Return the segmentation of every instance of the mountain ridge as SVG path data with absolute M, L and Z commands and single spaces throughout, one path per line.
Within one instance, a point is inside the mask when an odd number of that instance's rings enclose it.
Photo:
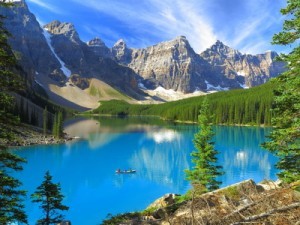
M 27 73 L 32 87 L 43 83 L 43 87 L 50 96 L 60 95 L 61 91 L 56 93 L 49 87 L 53 85 L 62 88 L 69 83 L 78 87 L 83 90 L 89 88 L 91 79 L 96 79 L 105 82 L 113 88 L 135 99 L 143 101 L 153 97 L 147 96 L 146 90 L 158 90 L 162 89 L 185 93 L 193 93 L 199 91 L 205 92 L 250 87 L 261 84 L 284 71 L 284 65 L 273 61 L 278 53 L 264 53 L 253 56 L 243 54 L 236 50 L 224 45 L 221 41 L 217 41 L 213 46 L 202 53 L 197 54 L 184 36 L 178 36 L 172 40 L 159 43 L 155 45 L 140 49 L 129 48 L 123 39 L 118 40 L 112 48 L 107 47 L 100 38 L 95 38 L 85 43 L 80 38 L 75 26 L 71 23 L 62 22 L 55 20 L 47 24 L 42 28 L 23 0 L 15 2 L 16 6 L 7 9 L 1 8 L 0 12 L 9 18 L 6 21 L 6 27 L 14 37 L 9 40 L 14 51 L 20 55 L 19 62 Z

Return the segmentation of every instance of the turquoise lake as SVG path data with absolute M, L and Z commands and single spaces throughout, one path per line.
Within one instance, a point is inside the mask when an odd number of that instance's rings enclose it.
M 89 119 L 76 119 L 65 122 L 65 131 L 73 136 L 77 136 L 84 139 L 59 145 L 37 146 L 16 149 L 12 151 L 27 160 L 23 171 L 14 175 L 23 182 L 23 188 L 27 190 L 29 197 L 41 183 L 45 172 L 49 170 L 55 183 L 60 182 L 65 199 L 63 203 L 71 208 L 65 214 L 67 220 L 71 220 L 72 225 L 95 225 L 100 223 L 109 213 L 113 214 L 143 210 L 156 199 L 167 193 L 174 193 L 183 194 L 191 187 L 185 179 L 184 170 L 191 167 L 190 153 L 194 150 L 192 139 L 199 128 L 195 125 L 188 125 L 168 123 L 154 118 L 102 118 Z M 223 166 L 225 173 L 220 179 L 225 186 L 250 178 L 258 182 L 264 179 L 276 179 L 277 172 L 274 168 L 277 159 L 267 151 L 258 146 L 265 141 L 265 136 L 270 133 L 271 128 L 219 126 L 215 126 L 215 148 L 220 152 L 218 156 L 219 164 Z M 28 196 L 26 202 L 26 211 L 29 217 L 29 224 L 33 225 L 42 216 L 38 205 L 31 203 Z M 134 174 L 115 174 L 117 168 L 124 169 L 134 169 L 138 171 Z

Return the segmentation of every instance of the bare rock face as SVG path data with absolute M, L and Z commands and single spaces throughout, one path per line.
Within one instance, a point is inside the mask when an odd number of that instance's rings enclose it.
M 89 87 L 90 86 L 90 82 L 88 78 L 84 78 L 80 77 L 81 76 L 77 74 L 73 74 L 72 76 L 71 74 L 70 80 L 72 83 L 78 87 L 83 90 Z
M 87 42 L 87 44 L 92 51 L 93 51 L 96 56 L 104 58 L 108 58 L 112 59 L 114 58 L 112 53 L 111 51 L 100 38 L 97 37 Z
M 200 77 L 202 73 L 196 74 L 193 65 L 197 66 L 202 61 L 193 51 L 185 37 L 181 36 L 174 40 L 149 47 L 145 49 L 137 50 L 132 50 L 132 59 L 128 66 L 150 83 L 153 83 L 156 87 L 161 86 L 167 89 L 173 89 L 177 91 L 188 92 L 192 92 L 192 87 L 191 89 L 193 78 L 196 82 Z
M 266 52 L 265 54 L 253 55 L 246 55 L 223 44 L 222 42 L 218 41 L 210 48 L 199 55 L 194 52 L 185 36 L 179 36 L 173 40 L 165 42 L 143 49 L 132 49 L 128 48 L 124 40 L 120 40 L 112 47 L 112 53 L 118 63 L 128 66 L 138 74 L 144 78 L 144 86 L 151 89 L 161 86 L 167 89 L 171 89 L 185 93 L 189 93 L 198 90 L 225 90 L 239 88 L 246 88 L 256 86 L 264 83 L 272 77 L 279 76 L 284 70 L 284 64 L 280 62 L 275 62 L 274 59 L 278 54 L 275 52 Z
M 73 25 L 69 23 L 63 23 L 59 21 L 52 21 L 52 22 L 44 26 L 44 28 L 51 36 L 51 44 L 53 47 L 53 49 L 59 58 L 64 62 L 66 67 L 74 74 L 79 74 L 84 73 L 87 77 L 89 73 L 89 67 L 88 63 L 89 55 L 87 51 L 85 51 L 88 47 L 79 38 L 79 36 Z
M 73 24 L 71 23 L 62 23 L 59 21 L 56 20 L 44 26 L 45 29 L 52 34 L 58 35 L 62 35 L 76 43 L 80 42 L 80 39 L 78 34 Z
M 244 54 L 225 45 L 221 42 L 217 41 L 212 47 L 200 54 L 206 60 L 214 67 L 216 72 L 222 74 L 226 77 L 230 79 L 235 79 L 239 81 L 242 86 L 251 87 L 264 83 L 272 77 L 278 76 L 280 74 L 284 71 L 284 63 L 280 62 L 276 62 L 274 59 L 279 55 L 275 52 L 267 52 L 263 54 L 254 55 Z
M 132 49 L 128 48 L 124 40 L 123 39 L 119 39 L 112 48 L 112 53 L 115 58 L 117 62 L 123 65 L 127 65 L 131 62 L 132 56 Z
M 63 73 L 60 69 L 60 64 L 51 51 L 47 43 L 43 34 L 43 31 L 36 19 L 34 15 L 30 12 L 24 0 L 18 2 L 14 2 L 15 6 L 7 8 L 0 7 L 0 14 L 6 17 L 5 21 L 5 26 L 13 37 L 9 39 L 9 44 L 10 44 L 19 62 L 23 69 L 27 74 L 27 79 L 29 79 L 30 83 L 34 83 L 35 76 L 39 75 L 40 76 L 49 76 L 59 81 L 63 81 L 65 78 Z
M 185 80 L 180 78 L 186 71 L 187 73 L 191 61 L 192 61 L 186 48 L 186 41 L 184 37 L 178 37 L 177 39 L 169 42 L 160 43 L 160 44 L 143 49 L 129 49 L 124 41 L 120 40 L 113 46 L 112 51 L 118 63 L 120 63 L 128 66 L 145 79 L 144 85 L 148 88 L 153 89 L 159 86 L 161 86 L 167 89 L 172 89 L 181 91 L 187 89 L 190 78 L 189 76 Z M 178 63 L 179 57 L 182 63 Z
M 145 49 L 128 49 L 126 45 L 123 41 L 119 41 L 113 48 L 113 53 L 117 61 L 128 66 L 145 79 L 144 85 L 148 88 L 152 89 L 161 86 L 167 89 L 171 89 L 185 93 L 189 93 L 198 90 L 207 90 L 208 86 L 208 83 L 214 86 L 237 88 L 239 87 L 238 83 L 216 73 L 211 65 L 199 55 L 194 52 L 185 36 L 180 36 L 168 42 L 163 42 Z
M 0 7 L 0 13 L 8 18 L 5 21 L 5 26 L 12 36 L 8 41 L 18 59 L 20 65 L 27 74 L 27 78 L 33 87 L 44 88 L 50 95 L 53 91 L 49 89 L 49 84 L 63 87 L 73 74 L 77 74 L 81 79 L 76 79 L 81 82 L 77 85 L 84 89 L 87 85 L 85 79 L 95 78 L 104 82 L 121 92 L 135 98 L 140 99 L 144 97 L 144 93 L 138 88 L 138 80 L 141 79 L 134 71 L 129 68 L 120 65 L 112 59 L 112 55 L 110 49 L 101 45 L 100 40 L 95 39 L 88 44 L 82 42 L 73 24 L 61 22 L 56 20 L 46 25 L 42 28 L 34 16 L 29 10 L 24 0 L 15 2 L 15 6 L 11 7 Z
M 87 44 L 81 41 L 77 32 L 72 24 L 68 23 L 63 23 L 58 21 L 54 21 L 44 26 L 44 28 L 52 35 L 51 42 L 57 54 L 72 72 L 72 74 L 76 74 L 84 78 L 96 78 L 105 82 L 115 88 L 133 97 L 139 98 L 143 94 L 138 88 L 138 82 L 139 76 L 133 72 L 130 68 L 120 65 L 113 60 L 109 50 L 106 47 L 100 39 L 93 39 Z

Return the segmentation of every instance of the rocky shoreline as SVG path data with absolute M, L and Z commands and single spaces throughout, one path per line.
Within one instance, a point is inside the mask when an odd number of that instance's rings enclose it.
M 173 194 L 168 194 L 158 199 L 150 205 L 143 211 L 139 212 L 127 213 L 109 217 L 103 221 L 102 225 L 169 225 L 191 225 L 196 224 L 225 225 L 251 224 L 270 225 L 298 225 L 300 220 L 300 194 L 299 189 L 300 181 L 288 185 L 284 185 L 279 181 L 265 180 L 257 184 L 250 179 L 210 192 L 201 194 L 194 189 L 190 190 L 186 195 L 180 196 Z
M 12 127 L 11 130 L 14 134 L 14 139 L 13 141 L 9 141 L 6 139 L 0 139 L 0 143 L 5 146 L 9 148 L 27 146 L 37 145 L 52 144 L 59 144 L 67 142 L 76 139 L 75 137 L 69 137 L 66 133 L 63 138 L 58 139 L 53 136 L 53 135 L 49 133 L 46 135 L 43 134 L 43 130 L 40 128 L 32 126 L 25 124 L 20 124 L 20 125 Z

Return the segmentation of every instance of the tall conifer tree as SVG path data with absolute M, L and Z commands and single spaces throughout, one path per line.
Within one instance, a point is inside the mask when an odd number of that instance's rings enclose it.
M 16 91 L 19 87 L 18 82 L 19 80 L 17 75 L 12 72 L 16 62 L 11 49 L 7 42 L 9 34 L 3 25 L 5 17 L 0 14 L 0 224 L 10 224 L 16 222 L 20 222 L 27 223 L 27 217 L 24 211 L 24 206 L 22 202 L 23 198 L 25 195 L 25 191 L 20 190 L 21 182 L 10 175 L 14 171 L 18 171 L 22 169 L 21 163 L 25 161 L 24 160 L 8 151 L 2 141 L 12 141 L 14 137 L 10 127 L 18 123 L 18 119 L 10 113 L 14 108 L 13 102 L 14 102 L 13 98 L 10 94 L 11 91 Z M 11 4 L 4 1 L 0 1 L 0 7 L 9 7 Z
M 288 16 L 284 23 L 282 31 L 273 36 L 273 44 L 290 45 L 294 44 L 295 48 L 287 55 L 282 54 L 280 59 L 286 62 L 288 70 L 278 77 L 279 88 L 274 91 L 275 99 L 273 109 L 272 125 L 275 127 L 269 136 L 270 140 L 262 145 L 279 157 L 279 161 L 276 165 L 277 168 L 281 170 L 278 175 L 281 180 L 288 183 L 295 181 L 300 180 L 300 48 L 299 44 L 300 36 L 300 0 L 288 0 L 286 8 L 281 9 L 281 14 Z
M 194 145 L 196 150 L 191 153 L 192 161 L 194 165 L 192 170 L 186 170 L 186 178 L 194 184 L 198 185 L 200 184 L 205 191 L 210 191 L 218 189 L 221 182 L 216 179 L 219 176 L 223 174 L 221 166 L 216 165 L 218 151 L 214 149 L 214 142 L 211 141 L 214 135 L 211 124 L 212 116 L 209 111 L 208 99 L 204 98 L 198 119 L 199 127 L 200 128 L 199 132 L 195 134 L 194 141 Z
M 61 193 L 61 188 L 59 183 L 57 184 L 53 183 L 52 178 L 48 170 L 44 176 L 44 180 L 41 185 L 37 187 L 36 191 L 31 195 L 32 201 L 33 202 L 42 204 L 39 207 L 43 210 L 44 216 L 43 218 L 37 221 L 37 224 L 41 225 L 45 225 L 56 224 L 62 221 L 64 217 L 61 213 L 57 212 L 67 210 L 70 208 L 62 204 L 62 201 L 64 197 Z
M 62 138 L 63 134 L 63 115 L 61 111 L 58 112 L 57 120 L 58 118 L 57 123 L 57 136 L 58 138 Z
M 47 105 L 43 111 L 43 134 L 46 135 L 47 135 L 48 127 L 48 116 Z

